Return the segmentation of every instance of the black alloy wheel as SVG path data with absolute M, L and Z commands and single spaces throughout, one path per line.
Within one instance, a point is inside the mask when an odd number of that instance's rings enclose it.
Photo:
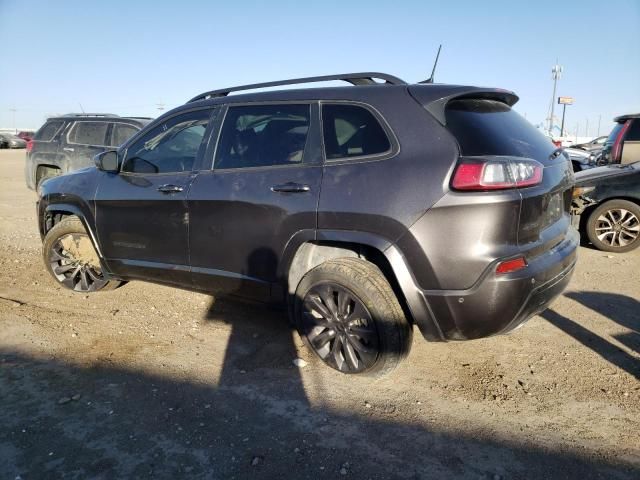
M 49 257 L 50 269 L 60 283 L 71 290 L 82 292 L 90 292 L 102 289 L 108 282 L 103 276 L 97 256 L 91 254 L 94 250 L 88 235 L 75 233 L 77 234 L 68 234 L 59 238 L 53 243 Z
M 303 329 L 306 333 L 307 340 L 319 357 L 334 368 L 345 373 L 358 373 L 372 367 L 377 360 L 379 347 L 378 331 L 370 313 L 359 298 L 351 291 L 340 285 L 332 283 L 322 283 L 311 288 L 303 300 Z

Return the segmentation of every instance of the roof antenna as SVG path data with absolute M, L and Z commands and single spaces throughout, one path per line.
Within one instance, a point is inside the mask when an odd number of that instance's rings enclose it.
M 418 83 L 425 84 L 430 84 L 434 83 L 434 76 L 438 61 L 442 45 L 440 43 L 437 53 L 436 57 L 431 74 L 431 76 L 426 80 L 420 82 Z
M 81 103 L 79 101 L 79 105 L 82 113 L 85 114 L 85 112 Z

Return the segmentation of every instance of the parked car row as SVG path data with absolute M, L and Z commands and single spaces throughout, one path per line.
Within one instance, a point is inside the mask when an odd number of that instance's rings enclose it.
M 4 149 L 9 148 L 14 149 L 27 148 L 27 142 L 21 138 L 15 135 L 6 133 L 0 133 L 0 148 Z

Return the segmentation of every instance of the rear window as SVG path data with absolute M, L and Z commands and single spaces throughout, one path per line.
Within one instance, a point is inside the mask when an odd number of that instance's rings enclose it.
M 491 155 L 525 157 L 545 161 L 556 148 L 551 141 L 507 105 L 499 101 L 483 99 L 463 99 L 451 101 L 447 106 L 446 113 L 446 125 L 449 130 L 456 138 L 461 149 L 461 153 L 466 156 L 476 156 Z
M 107 144 L 105 140 L 108 127 L 108 122 L 77 122 L 72 128 L 68 135 L 68 141 L 71 143 L 87 145 L 96 145 L 103 146 Z
M 34 137 L 34 140 L 45 141 L 49 141 L 53 139 L 53 138 L 64 122 L 60 120 L 53 120 L 51 121 L 47 121 L 37 132 Z

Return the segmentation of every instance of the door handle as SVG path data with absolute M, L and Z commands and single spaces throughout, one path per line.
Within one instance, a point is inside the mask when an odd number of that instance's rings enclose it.
M 159 186 L 157 190 L 163 193 L 174 193 L 181 192 L 185 189 L 181 186 L 169 184 L 166 184 L 164 185 Z
M 70 152 L 74 152 L 74 148 L 66 147 L 64 147 L 63 150 L 66 151 Z
M 290 182 L 273 186 L 269 189 L 273 192 L 284 193 L 299 193 L 308 192 L 311 188 L 305 184 L 301 184 Z

